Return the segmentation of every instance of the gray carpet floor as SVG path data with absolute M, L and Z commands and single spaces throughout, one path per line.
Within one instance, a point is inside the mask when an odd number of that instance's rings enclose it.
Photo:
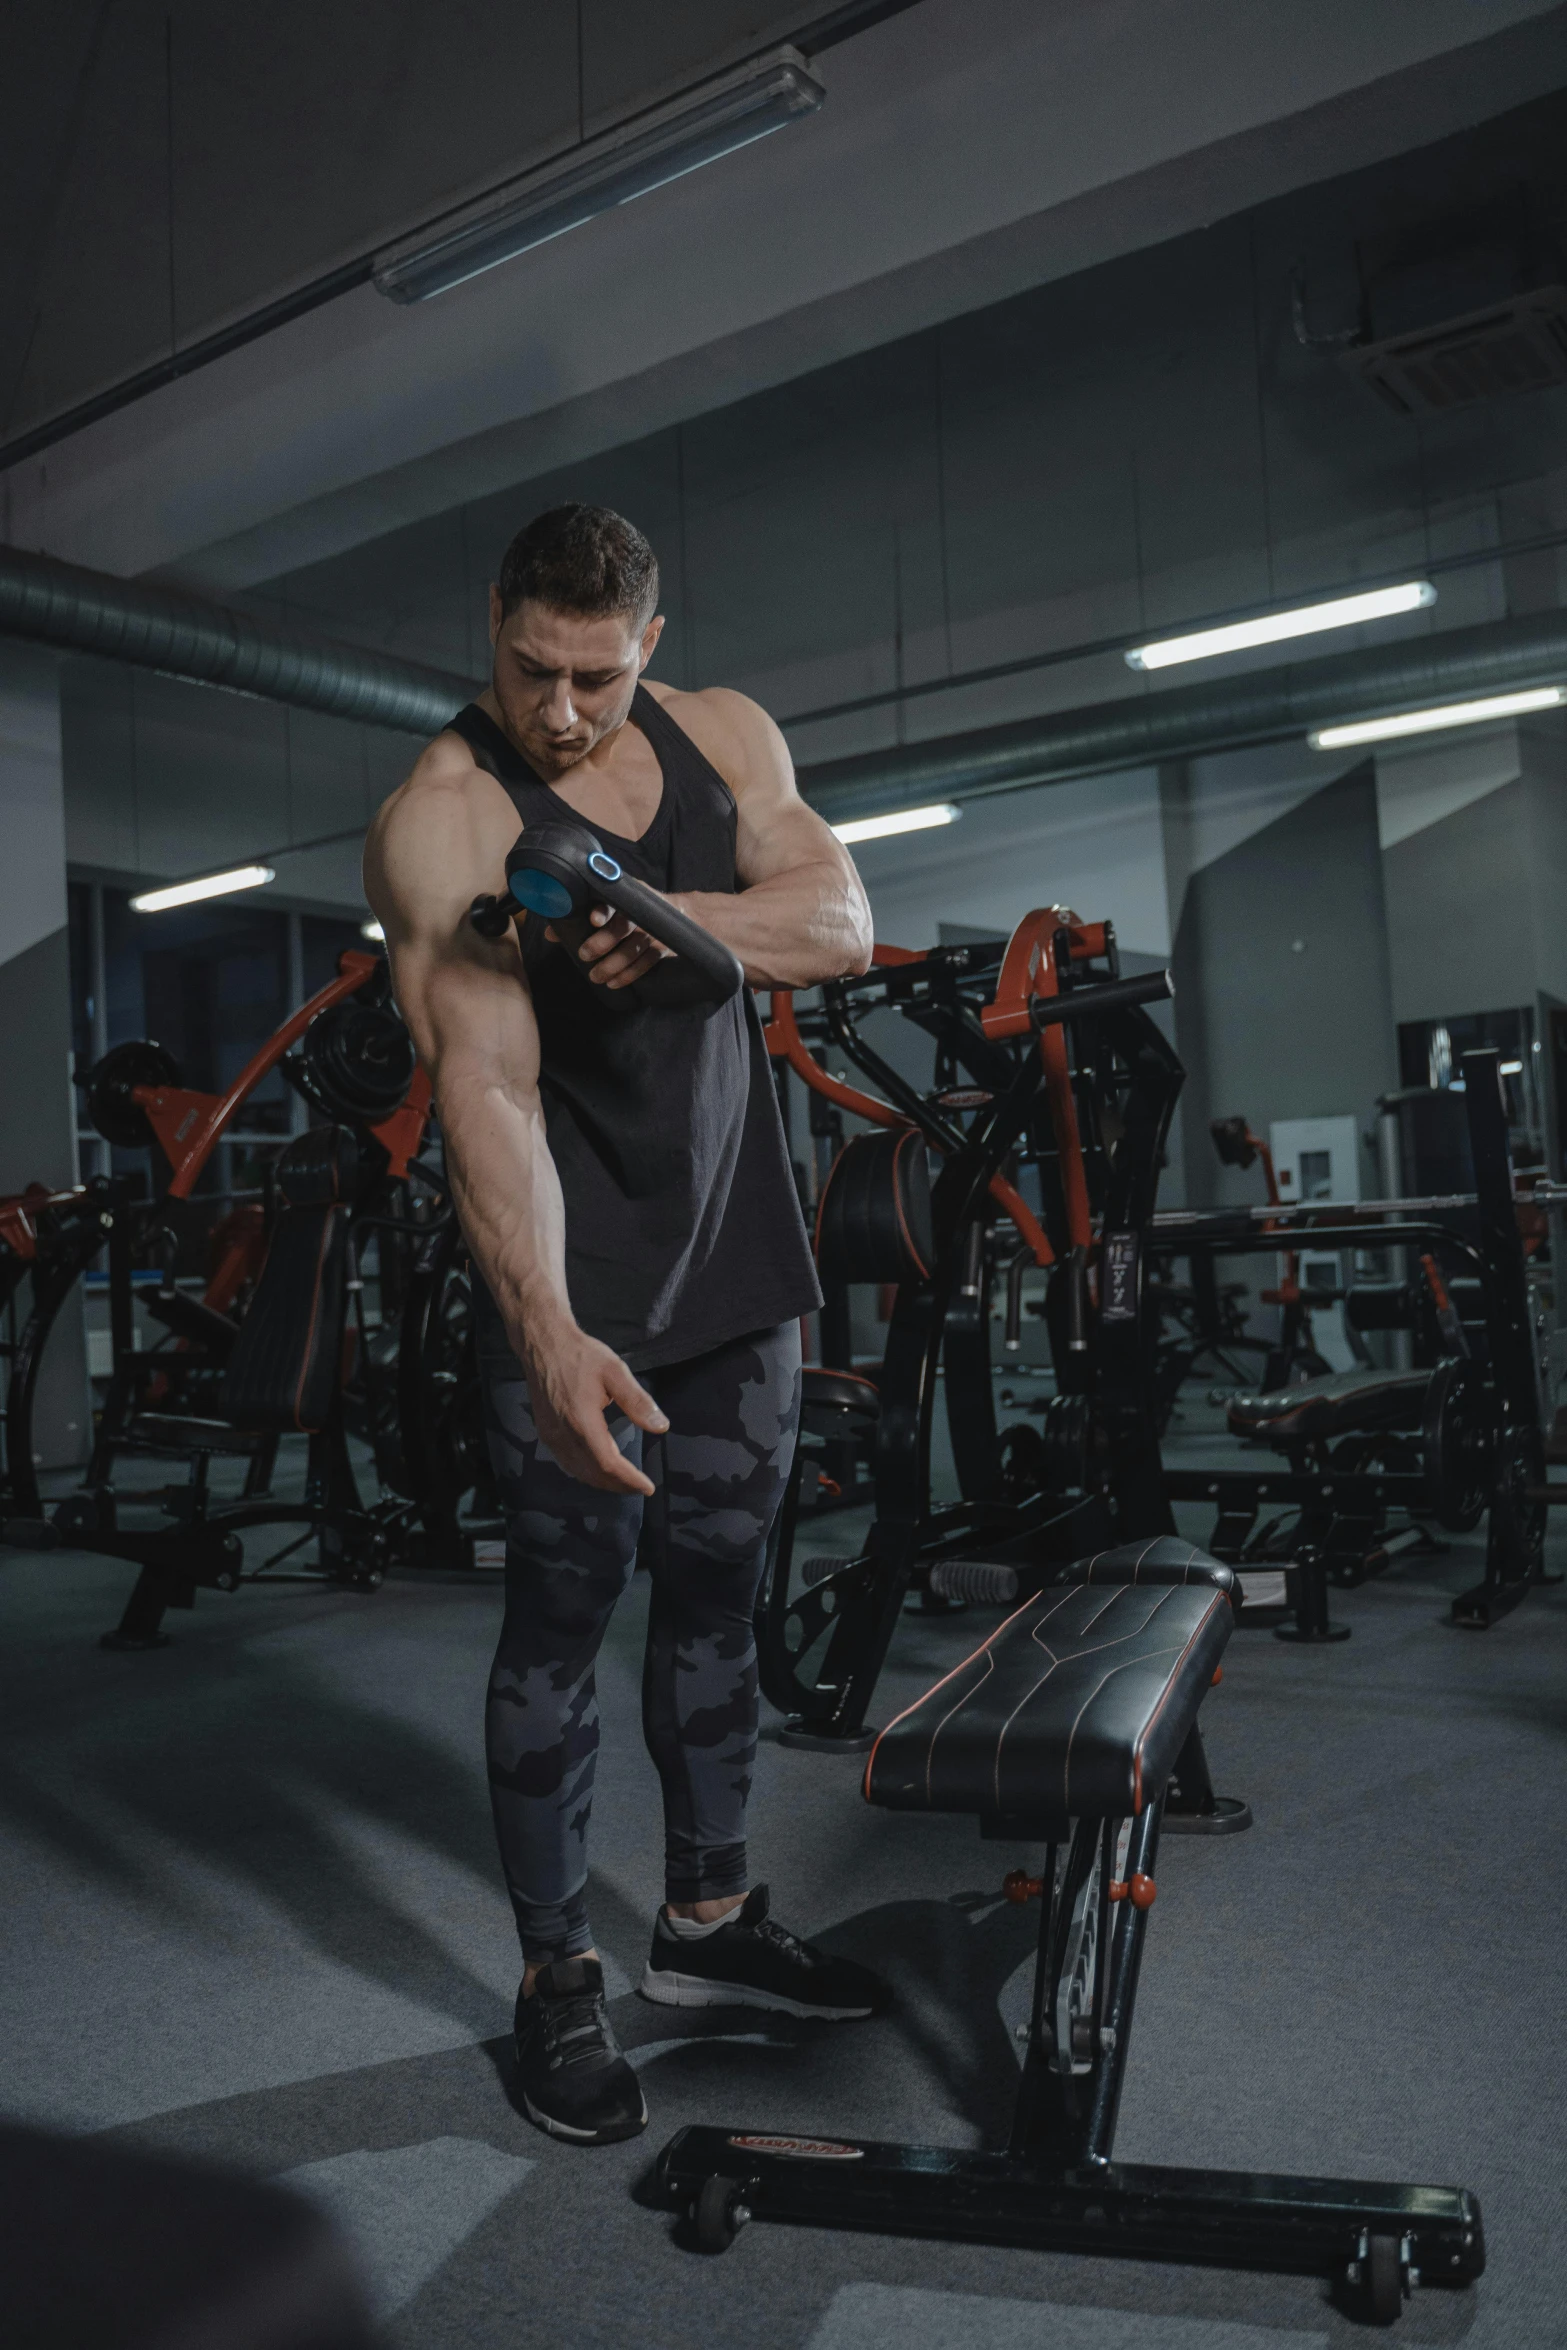
M 660 1891 L 657 1786 L 639 1743 L 637 1689 L 645 1584 L 633 1588 L 612 1630 L 600 1671 L 605 1738 L 593 1835 L 595 1923 L 610 1966 L 617 2029 L 642 2070 L 653 2123 L 640 2142 L 586 2153 L 539 2136 L 510 2103 L 507 2038 L 518 1958 L 494 1863 L 480 1748 L 481 1697 L 500 1604 L 497 1584 L 395 1580 L 371 1597 L 284 1587 L 203 1596 L 160 1654 L 109 1655 L 94 1640 L 123 1604 L 127 1570 L 83 1555 L 0 1552 L 0 1966 L 9 2112 L 289 2177 L 337 2213 L 357 2240 L 391 2342 L 428 2350 L 725 2344 L 769 2350 L 1306 2350 L 1365 2337 L 1322 2282 L 753 2226 L 722 2261 L 685 2252 L 644 2190 L 653 2155 L 678 2125 L 696 2120 L 974 2143 L 1005 2129 L 1035 1914 L 950 1905 L 1029 1854 L 979 1843 L 969 1823 L 873 1813 L 859 1798 L 855 1763 L 781 1750 L 769 1721 L 753 1803 L 754 1860 L 784 1921 L 890 1973 L 899 2005 L 874 2023 L 829 2027 L 651 2008 L 633 1994 Z M 1549 1588 L 1484 1636 L 1449 1630 L 1444 1601 L 1478 1570 L 1470 1543 L 1334 1600 L 1354 1638 L 1323 1652 L 1238 1635 L 1204 1719 L 1218 1784 L 1254 1804 L 1252 1833 L 1164 1846 L 1117 2152 L 1128 2158 L 1467 2183 L 1483 2199 L 1491 2267 L 1473 2291 L 1416 2295 L 1403 2338 L 1486 2350 L 1566 2342 L 1561 1924 L 1567 1604 Z M 994 1619 L 906 1617 L 879 1702 L 882 1718 L 945 1670 Z

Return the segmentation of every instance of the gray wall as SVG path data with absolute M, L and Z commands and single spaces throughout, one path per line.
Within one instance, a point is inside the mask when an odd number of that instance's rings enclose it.
M 1208 1133 L 1210 1119 L 1242 1113 L 1263 1134 L 1274 1118 L 1354 1114 L 1369 1128 L 1376 1096 L 1398 1081 L 1373 767 L 1369 762 L 1322 789 L 1190 877 L 1174 945 L 1177 1044 L 1188 1069 L 1184 1117 L 1187 1185 L 1192 1199 L 1259 1198 L 1257 1176 L 1221 1169 Z
M 14 1193 L 35 1182 L 59 1189 L 74 1183 L 77 1172 L 70 1062 L 71 1046 L 63 791 L 57 663 L 49 655 L 0 640 L 0 976 L 0 1193 Z M 80 1288 L 62 1311 L 40 1391 L 35 1430 L 43 1463 L 51 1468 L 84 1460 L 91 1435 Z M 24 1315 L 28 1304 L 25 1288 L 17 1303 Z
M 61 697 L 68 849 L 73 871 L 105 880 L 176 879 L 254 859 L 266 851 L 278 877 L 270 901 L 357 911 L 363 904 L 359 873 L 363 828 L 382 799 L 404 778 L 422 745 L 413 737 L 292 710 L 258 699 L 222 693 L 98 661 L 72 660 L 63 665 Z M 299 852 L 288 845 L 341 833 L 348 838 Z

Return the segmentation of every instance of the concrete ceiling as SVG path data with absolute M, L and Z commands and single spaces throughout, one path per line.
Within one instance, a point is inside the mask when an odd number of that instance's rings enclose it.
M 830 97 L 821 115 L 432 302 L 404 311 L 360 290 L 12 470 L 5 478 L 3 525 L 12 541 L 127 574 L 163 568 L 232 591 L 333 556 L 397 527 L 1037 285 L 1454 132 L 1567 82 L 1567 9 L 1533 0 L 1315 0 L 1209 0 L 1195 12 L 1182 0 L 925 0 L 832 51 L 822 66 Z M 69 136 L 68 104 L 39 129 L 26 186 Z M 84 69 L 80 42 L 55 76 L 62 88 Z

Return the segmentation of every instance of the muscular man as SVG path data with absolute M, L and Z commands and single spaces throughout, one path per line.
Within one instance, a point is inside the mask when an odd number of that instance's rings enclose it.
M 637 991 L 666 950 L 605 907 L 575 955 L 534 915 L 498 942 L 480 937 L 466 917 L 475 895 L 498 889 L 520 824 L 574 820 L 736 952 L 751 982 L 803 986 L 867 968 L 872 940 L 866 899 L 849 855 L 797 795 L 784 741 L 758 706 L 726 689 L 687 693 L 639 682 L 661 635 L 656 558 L 644 536 L 614 512 L 573 504 L 540 516 L 513 541 L 491 593 L 492 683 L 430 746 L 376 819 L 366 853 L 366 891 L 386 933 L 397 994 L 434 1087 L 453 1193 L 474 1262 L 490 1444 L 508 1520 L 506 1612 L 488 1694 L 487 1750 L 495 1823 L 524 1953 L 515 2031 L 525 2110 L 552 2134 L 590 2143 L 630 2136 L 648 2117 L 637 2077 L 614 2042 L 586 1908 L 586 1837 L 598 1740 L 594 1659 L 640 1550 L 652 1580 L 643 1688 L 644 1734 L 663 1787 L 666 1892 L 641 1990 L 671 2005 L 741 2003 L 830 2018 L 866 2015 L 885 2003 L 884 1986 L 865 1968 L 825 1956 L 769 1919 L 765 1886 L 748 1889 L 745 1822 L 758 1725 L 752 1608 L 767 1536 L 792 1456 L 798 1410 L 800 1316 L 820 1303 L 750 990 L 721 1005 L 656 1003 Z

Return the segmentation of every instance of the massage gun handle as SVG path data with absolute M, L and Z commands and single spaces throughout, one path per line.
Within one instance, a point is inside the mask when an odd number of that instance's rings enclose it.
M 719 1004 L 736 995 L 744 980 L 743 966 L 728 947 L 646 884 L 623 873 L 615 882 L 594 881 L 597 900 L 624 914 L 689 966 L 702 982 L 702 994 Z M 657 972 L 648 974 L 649 981 L 658 978 Z
M 1052 997 L 1035 997 L 1029 1007 L 1031 1022 L 1036 1029 L 1065 1022 L 1069 1022 L 1173 997 L 1175 992 L 1172 974 L 1165 968 L 1087 986 Z

